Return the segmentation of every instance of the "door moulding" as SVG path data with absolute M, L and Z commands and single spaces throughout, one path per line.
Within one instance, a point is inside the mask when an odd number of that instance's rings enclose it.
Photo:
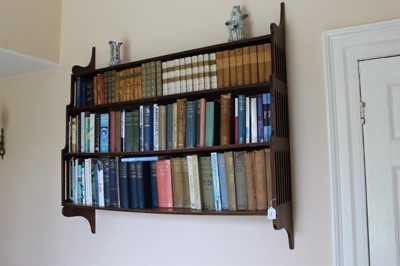
M 329 171 L 331 194 L 331 199 L 333 243 L 333 265 L 342 266 L 350 266 L 369 265 L 368 246 L 368 241 L 364 163 L 362 132 L 360 120 L 360 94 L 359 71 L 358 65 L 360 61 L 391 56 L 400 55 L 400 19 L 347 28 L 327 31 L 323 33 L 325 89 L 327 112 Z

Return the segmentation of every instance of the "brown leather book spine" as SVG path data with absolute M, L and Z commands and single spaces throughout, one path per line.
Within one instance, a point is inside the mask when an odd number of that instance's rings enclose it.
M 265 70 L 265 53 L 264 46 L 262 43 L 261 45 L 257 45 L 257 56 L 258 72 L 258 76 L 259 82 L 264 82 L 268 79 L 267 78 Z
M 242 48 L 243 52 L 243 83 L 245 84 L 249 84 L 251 83 L 250 64 L 250 48 L 248 47 L 244 47 Z
M 229 50 L 225 50 L 227 51 L 223 51 L 223 87 L 230 87 L 230 69 L 229 60 L 230 62 Z
M 257 58 L 257 46 L 253 45 L 255 46 L 250 46 L 250 72 L 251 84 L 257 83 L 259 82 L 258 75 L 258 67 Z
M 237 74 L 236 57 L 235 50 L 229 50 L 229 64 L 230 82 L 230 86 L 237 86 Z
M 185 135 L 186 123 L 186 99 L 178 99 L 177 102 L 177 149 L 181 149 L 185 148 L 185 139 L 186 133 Z
M 216 64 L 217 84 L 217 88 L 223 88 L 224 86 L 224 78 L 223 61 L 223 52 L 216 52 Z
M 220 144 L 223 145 L 231 144 L 232 138 L 232 132 L 234 135 L 234 130 L 231 130 L 232 120 L 232 103 L 231 94 L 227 93 L 229 94 L 222 94 L 221 97 L 221 110 L 220 125 L 221 123 L 220 132 Z
M 248 206 L 248 210 L 256 210 L 257 208 L 256 198 L 255 183 L 255 168 L 254 170 L 255 164 L 255 155 L 253 151 L 249 152 L 244 153 L 245 159 L 246 177 L 247 191 Z
M 255 151 L 255 162 L 260 162 L 255 164 L 255 176 L 256 192 L 257 206 L 257 210 L 266 210 L 268 206 L 266 177 L 265 162 L 265 157 L 264 150 L 259 150 Z
M 270 80 L 270 76 L 272 72 L 272 66 L 271 49 L 271 44 L 264 44 L 265 66 L 266 80 L 268 81 Z
M 236 49 L 235 50 L 236 69 L 236 75 L 237 85 L 240 86 L 244 84 L 244 80 L 243 65 L 243 50 L 242 48 L 238 48 Z

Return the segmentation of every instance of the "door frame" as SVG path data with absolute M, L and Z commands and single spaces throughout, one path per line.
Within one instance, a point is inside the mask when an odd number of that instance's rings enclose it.
M 368 246 L 368 230 L 366 206 L 366 192 L 364 165 L 364 154 L 361 122 L 360 121 L 360 98 L 359 61 L 391 56 L 400 55 L 400 19 L 340 29 L 323 32 L 323 48 L 327 121 L 328 156 L 331 198 L 333 265 L 340 266 L 354 266 L 369 265 Z

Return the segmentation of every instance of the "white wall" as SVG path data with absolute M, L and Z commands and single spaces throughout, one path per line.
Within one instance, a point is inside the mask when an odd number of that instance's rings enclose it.
M 5 127 L 7 155 L 0 163 L 0 265 L 14 266 L 29 265 L 42 266 L 95 265 L 280 265 L 320 266 L 332 264 L 332 235 L 330 196 L 328 173 L 324 84 L 323 75 L 321 34 L 324 30 L 396 18 L 400 3 L 395 0 L 374 1 L 348 0 L 344 1 L 330 0 L 286 1 L 288 74 L 289 80 L 294 213 L 295 249 L 289 251 L 286 232 L 274 230 L 266 217 L 214 217 L 158 215 L 97 211 L 97 234 L 91 234 L 88 223 L 82 218 L 66 218 L 61 215 L 60 176 L 60 151 L 65 145 L 65 105 L 69 103 L 69 87 L 71 68 L 74 64 L 86 65 L 89 60 L 91 46 L 97 47 L 97 67 L 107 66 L 109 57 L 107 40 L 124 41 L 122 57 L 126 62 L 227 41 L 227 32 L 224 25 L 233 4 L 239 4 L 250 16 L 247 22 L 250 37 L 268 33 L 270 22 L 279 22 L 279 2 L 271 0 L 211 1 L 157 0 L 141 1 L 69 0 L 62 2 L 61 56 L 59 69 L 0 81 L 0 126 Z

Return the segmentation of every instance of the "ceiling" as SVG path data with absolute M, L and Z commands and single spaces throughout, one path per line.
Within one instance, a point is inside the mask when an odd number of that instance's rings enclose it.
M 25 55 L 8 49 L 0 48 L 0 80 L 13 77 L 31 73 L 50 69 L 55 68 L 59 65 L 58 64 L 50 61 L 48 61 L 30 56 Z

